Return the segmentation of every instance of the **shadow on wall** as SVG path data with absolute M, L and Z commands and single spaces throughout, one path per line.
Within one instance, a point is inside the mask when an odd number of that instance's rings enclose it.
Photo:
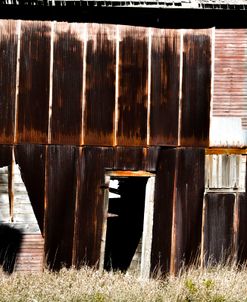
M 16 257 L 21 245 L 22 239 L 22 235 L 21 231 L 13 228 L 7 225 L 0 225 L 0 266 L 2 267 L 3 271 L 9 273 L 10 275 L 13 271 L 15 266 Z

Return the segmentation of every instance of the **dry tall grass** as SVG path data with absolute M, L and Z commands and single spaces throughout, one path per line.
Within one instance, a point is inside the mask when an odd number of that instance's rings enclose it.
M 32 302 L 43 301 L 90 301 L 94 302 L 115 301 L 210 301 L 214 302 L 231 301 L 247 301 L 247 268 L 238 269 L 235 267 L 219 266 L 206 269 L 198 269 L 192 268 L 176 277 L 171 276 L 164 280 L 153 279 L 146 281 L 140 280 L 137 276 L 126 274 L 101 272 L 85 267 L 78 271 L 73 269 L 63 269 L 58 273 L 54 273 L 47 271 L 40 273 L 15 273 L 9 276 L 1 272 L 0 275 L 0 301 L 9 301 L 13 302 L 18 301 Z

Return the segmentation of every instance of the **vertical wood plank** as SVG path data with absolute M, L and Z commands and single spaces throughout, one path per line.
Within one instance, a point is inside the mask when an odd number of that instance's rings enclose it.
M 84 125 L 84 143 L 87 145 L 91 145 L 112 146 L 114 138 L 115 98 L 115 80 L 116 58 L 116 32 L 116 26 L 110 25 L 88 24 L 88 39 L 87 46 L 86 69 L 86 95 Z
M 103 229 L 104 209 L 104 194 L 105 172 L 105 168 L 113 168 L 113 152 L 112 148 L 88 147 L 82 148 L 82 151 L 77 166 L 78 187 L 77 204 L 77 209 L 75 219 L 76 222 L 74 236 L 74 257 L 73 264 L 78 267 L 83 264 L 87 264 L 91 266 L 98 266 L 99 264 L 101 248 L 101 241 Z
M 80 144 L 81 140 L 82 122 L 82 109 L 83 75 L 83 38 L 84 31 L 83 24 L 73 24 L 59 22 L 55 24 L 54 43 L 54 54 L 53 77 L 52 111 L 51 122 L 51 144 Z
M 75 147 L 71 146 L 61 146 L 49 146 L 47 154 L 47 169 L 46 173 L 47 177 L 47 184 L 45 218 L 45 253 L 47 264 L 51 269 L 55 270 L 59 269 L 63 266 L 69 267 L 72 263 L 73 236 L 74 230 L 75 191 L 76 189 L 75 163 L 76 157 Z
M 126 27 L 122 25 L 119 29 L 120 40 L 119 45 L 119 84 L 118 113 L 117 145 L 130 146 L 145 146 L 147 137 L 147 105 L 148 83 L 148 29 L 144 28 Z
M 177 145 L 178 141 L 178 117 L 179 95 L 179 81 L 180 59 L 180 31 L 176 30 L 158 29 L 152 29 L 152 39 L 151 62 L 151 99 L 150 122 L 150 145 L 171 145 L 169 146 Z
M 180 138 L 181 146 L 196 146 L 207 147 L 209 144 L 209 127 L 210 111 L 211 89 L 211 30 L 193 30 L 184 32 L 183 41 L 183 71 L 182 94 L 181 131 L 181 136 Z
M 48 122 L 49 100 L 49 81 L 50 59 L 50 35 L 51 29 L 50 22 L 38 21 L 22 21 L 21 26 L 20 60 L 20 69 L 19 86 L 17 123 L 17 142 L 42 143 L 47 143 L 48 135 Z
M 0 61 L 0 89 L 1 93 L 0 102 L 0 127 L 1 131 L 0 136 L 0 144 L 9 144 L 14 142 L 15 115 L 15 105 L 16 83 L 16 75 L 17 53 L 17 35 L 16 31 L 17 25 L 17 21 L 7 20 L 0 20 L 0 54 L 1 52 Z
M 237 260 L 241 263 L 242 263 L 246 262 L 247 258 L 247 246 L 246 229 L 247 209 L 247 204 L 246 193 L 238 193 L 239 205 L 239 221 L 238 240 L 238 253 Z

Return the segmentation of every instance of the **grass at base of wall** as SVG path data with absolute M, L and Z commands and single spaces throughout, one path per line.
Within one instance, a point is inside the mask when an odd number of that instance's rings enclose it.
M 176 277 L 170 276 L 162 280 L 159 279 L 141 280 L 137 276 L 128 274 L 100 272 L 83 266 L 80 270 L 70 269 L 62 269 L 59 273 L 50 272 L 47 270 L 42 273 L 15 273 L 9 276 L 0 271 L 0 301 L 9 301 L 13 302 L 18 301 L 28 302 L 49 301 L 75 301 L 105 302 L 116 301 L 158 301 L 187 301 L 210 301 L 214 302 L 233 301 L 247 301 L 247 267 L 238 268 L 234 266 L 219 266 L 206 269 L 202 269 L 190 268 L 189 270 L 182 272 Z

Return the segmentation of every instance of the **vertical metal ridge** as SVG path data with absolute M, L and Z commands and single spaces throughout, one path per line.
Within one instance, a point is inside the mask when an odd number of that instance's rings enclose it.
M 52 21 L 51 24 L 51 30 L 50 49 L 50 64 L 49 83 L 49 100 L 48 125 L 48 144 L 52 143 L 51 142 L 51 125 L 52 111 L 52 107 L 53 89 L 53 70 L 54 52 L 54 26 L 55 28 L 56 21 Z
M 17 25 L 16 29 L 17 33 L 17 52 L 16 71 L 16 86 L 15 101 L 15 105 L 14 124 L 14 143 L 17 143 L 17 137 L 18 119 L 18 106 L 19 88 L 20 70 L 20 51 L 21 33 L 21 20 L 17 20 Z
M 181 144 L 181 132 L 182 114 L 182 91 L 183 73 L 183 41 L 184 31 L 182 28 L 180 31 L 180 58 L 179 75 L 179 104 L 178 121 L 178 146 L 182 145 Z
M 113 146 L 117 146 L 117 141 L 118 123 L 119 116 L 118 107 L 119 87 L 119 44 L 120 38 L 119 25 L 116 25 L 116 61 L 115 80 L 115 111 L 114 130 L 114 135 Z
M 149 146 L 150 142 L 150 119 L 151 101 L 151 57 L 152 39 L 152 28 L 148 28 L 148 89 L 147 106 L 147 146 Z
M 85 120 L 85 116 L 86 98 L 86 72 L 87 68 L 86 64 L 87 50 L 88 30 L 88 24 L 86 23 L 85 22 L 84 26 L 83 43 L 84 41 L 83 50 L 83 67 L 82 82 L 83 80 L 82 87 L 82 98 L 81 96 L 82 102 L 82 116 L 81 123 L 82 121 L 81 129 L 81 133 L 80 144 L 83 145 L 84 145 L 84 140 L 85 132 L 84 134 Z

